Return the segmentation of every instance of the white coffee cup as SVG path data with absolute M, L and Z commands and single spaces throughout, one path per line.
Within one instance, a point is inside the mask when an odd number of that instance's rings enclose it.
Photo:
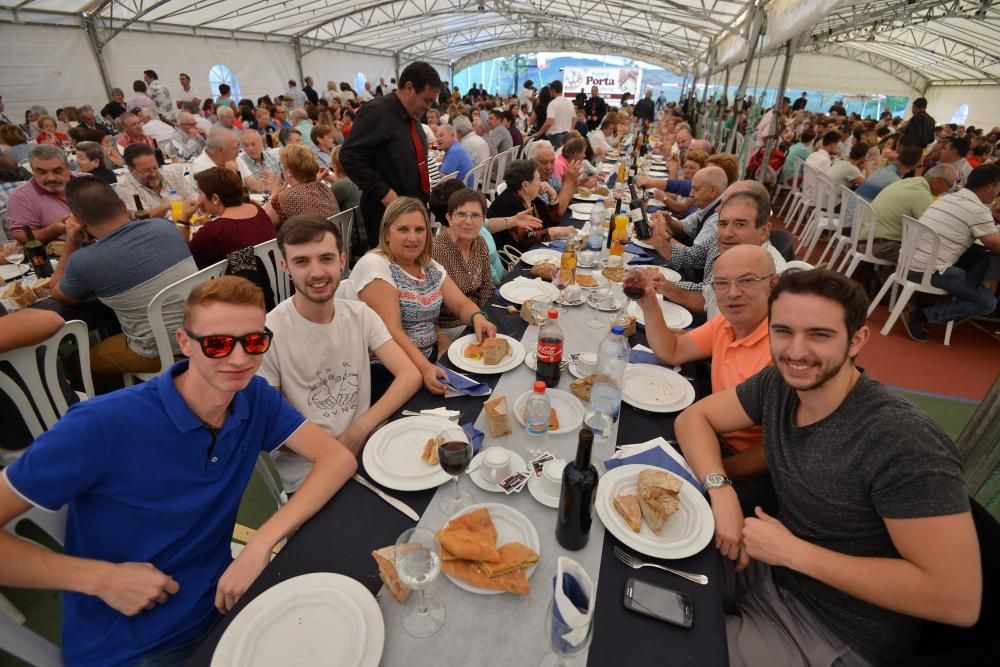
M 496 446 L 488 447 L 483 455 L 483 460 L 482 464 L 483 468 L 482 475 L 484 479 L 491 482 L 498 483 L 509 475 L 511 457 L 509 451 L 502 447 Z
M 560 496 L 563 472 L 567 462 L 561 459 L 553 459 L 544 464 L 542 470 L 542 475 L 540 479 L 541 490 L 547 495 L 552 496 Z
M 597 259 L 597 254 L 594 250 L 585 249 L 580 251 L 578 258 L 578 264 L 582 267 L 590 267 L 594 266 Z
M 576 369 L 583 375 L 593 375 L 596 371 L 598 359 L 596 353 L 590 352 L 586 352 L 580 354 L 576 363 Z
M 581 300 L 582 296 L 581 288 L 577 285 L 573 284 L 566 287 L 563 293 L 563 299 L 565 303 L 575 303 Z

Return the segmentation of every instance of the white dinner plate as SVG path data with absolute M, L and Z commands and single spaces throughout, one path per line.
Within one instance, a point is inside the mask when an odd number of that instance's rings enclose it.
M 627 365 L 623 386 L 623 401 L 642 410 L 659 413 L 679 412 L 693 403 L 695 399 L 695 391 L 693 386 L 679 374 L 662 366 L 641 363 L 631 364 Z
M 571 211 L 571 217 L 573 220 L 584 221 L 590 221 L 590 215 L 588 211 L 587 213 L 576 211 Z
M 577 275 L 587 275 L 593 278 L 596 283 L 596 287 L 592 287 L 580 285 L 581 289 L 586 290 L 591 290 L 598 289 L 608 284 L 609 280 L 605 277 L 595 265 L 595 270 L 578 270 Z
M 570 211 L 587 214 L 590 214 L 595 205 L 596 204 L 590 203 L 577 203 L 569 205 Z
M 520 542 L 535 552 L 541 559 L 540 542 L 536 529 L 528 518 L 520 512 L 507 505 L 496 503 L 484 503 L 471 506 L 455 514 L 449 520 L 457 518 L 470 512 L 485 507 L 489 512 L 493 523 L 497 531 L 497 539 L 496 544 L 498 548 L 510 542 Z M 475 587 L 459 579 L 452 577 L 445 572 L 445 576 L 460 588 L 469 592 L 486 595 L 494 595 L 503 593 L 503 591 Z M 533 566 L 526 569 L 527 576 L 529 580 L 537 566 Z
M 677 282 L 681 281 L 682 277 L 677 271 L 664 266 L 653 266 L 646 264 L 635 265 L 640 268 L 648 267 L 657 269 L 669 282 Z M 642 244 L 633 240 L 638 246 Z M 631 264 L 628 268 L 632 268 Z
M 246 606 L 226 629 L 213 654 L 211 667 L 262 667 L 281 664 L 290 665 L 336 664 L 348 667 L 377 667 L 382 655 L 385 633 L 383 617 L 374 596 L 360 583 L 343 575 L 325 572 L 318 572 L 295 577 L 279 583 L 265 591 Z
M 655 250 L 655 247 L 651 244 L 645 241 L 636 238 L 632 238 L 632 243 L 642 248 L 651 250 Z
M 539 280 L 516 280 L 502 284 L 498 291 L 503 298 L 512 303 L 520 305 L 526 300 L 532 300 L 555 301 L 559 295 L 559 289 L 549 283 Z
M 654 169 L 650 169 L 648 172 L 648 176 L 654 178 L 668 178 L 668 171 L 664 170 Z
M 464 351 L 467 346 L 477 342 L 476 334 L 469 334 L 454 341 L 448 348 L 448 357 L 451 362 L 463 370 L 474 373 L 483 374 L 493 374 L 502 373 L 518 366 L 523 361 L 525 354 L 525 349 L 520 341 L 509 336 L 497 333 L 497 338 L 504 338 L 510 346 L 509 354 L 497 365 L 488 365 L 481 360 L 464 357 Z
M 712 541 L 714 534 L 714 519 L 711 508 L 701 493 L 687 481 L 682 479 L 679 510 L 667 520 L 658 536 L 643 519 L 639 534 L 635 533 L 613 507 L 614 498 L 619 495 L 635 494 L 639 472 L 645 469 L 660 469 L 650 465 L 623 465 L 607 472 L 600 478 L 595 505 L 597 513 L 606 529 L 628 547 L 644 555 L 658 558 L 675 559 L 686 558 L 699 552 Z
M 576 200 L 584 202 L 596 202 L 602 196 L 592 193 L 589 195 L 584 195 L 577 193 L 572 197 Z
M 455 423 L 443 417 L 424 415 L 399 419 L 388 423 L 372 435 L 363 450 L 362 458 L 366 470 L 373 480 L 388 488 L 403 491 L 411 491 L 435 488 L 454 479 L 438 465 L 431 465 L 421 458 L 424 447 L 429 439 L 440 435 L 444 430 L 455 427 Z
M 677 304 L 661 299 L 659 302 L 667 326 L 674 329 L 683 329 L 690 325 L 693 321 L 693 316 L 688 310 Z M 642 309 L 634 300 L 630 304 L 627 310 L 628 314 L 636 317 L 638 324 L 645 326 L 644 315 Z
M 488 450 L 484 447 L 472 460 L 469 467 L 473 471 L 468 475 L 476 486 L 485 491 L 496 493 L 504 493 L 504 490 L 495 482 L 491 482 L 481 475 L 485 472 L 485 466 L 476 461 Z M 508 474 L 513 474 L 517 472 L 530 472 L 527 464 L 522 456 L 513 450 L 507 449 L 510 455 L 510 468 Z
M 545 392 L 557 414 L 560 429 L 548 432 L 552 435 L 559 435 L 576 431 L 582 425 L 585 411 L 583 403 L 572 393 L 559 389 L 547 388 Z M 519 424 L 525 425 L 524 416 L 527 400 L 533 392 L 529 391 L 522 394 L 515 399 L 513 406 L 514 415 Z
M 561 257 L 561 252 L 550 248 L 536 248 L 523 252 L 519 260 L 530 266 L 534 266 L 539 263 L 547 261 L 558 265 Z

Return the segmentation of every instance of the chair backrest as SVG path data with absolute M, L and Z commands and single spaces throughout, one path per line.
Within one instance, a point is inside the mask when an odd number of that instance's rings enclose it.
M 271 240 L 258 244 L 253 248 L 255 256 L 261 260 L 271 288 L 274 304 L 276 305 L 290 296 L 291 288 L 289 276 L 281 267 L 282 255 L 276 239 Z
M 74 339 L 79 350 L 81 373 L 87 398 L 94 395 L 89 358 L 89 338 L 86 322 L 73 320 L 65 323 L 61 329 L 45 340 L 37 344 L 14 349 L 0 354 L 0 389 L 9 396 L 17 407 L 30 433 L 36 438 L 51 427 L 65 414 L 69 407 L 62 390 L 58 370 L 58 353 L 61 342 L 68 336 Z
M 473 169 L 468 172 L 464 180 L 466 187 L 478 191 L 483 191 L 487 180 L 488 169 L 492 159 L 492 157 L 476 165 Z
M 169 330 L 163 314 L 164 307 L 169 303 L 184 301 L 192 290 L 197 286 L 212 279 L 222 276 L 226 271 L 228 264 L 228 260 L 222 260 L 164 288 L 154 296 L 149 305 L 147 311 L 149 320 L 161 363 L 161 372 L 166 371 L 174 362 L 173 345 L 174 331 Z
M 329 217 L 328 221 L 337 226 L 341 234 L 342 243 L 345 247 L 341 250 L 347 254 L 348 263 L 350 263 L 351 237 L 357 206 Z
M 800 260 L 793 260 L 788 262 L 787 262 L 782 272 L 785 272 L 799 270 L 812 270 L 815 266 L 807 262 Z
M 37 667 L 62 667 L 63 663 L 59 648 L 28 628 L 21 625 L 6 613 L 0 612 L 0 648 L 23 661 Z M 64 544 L 67 508 L 63 507 L 55 512 L 50 512 L 33 507 L 9 522 L 4 528 L 10 533 L 17 534 L 16 528 L 27 522 L 35 524 L 60 545 Z
M 454 171 L 442 175 L 438 181 L 435 187 L 440 186 L 444 182 L 453 178 L 457 178 L 458 171 Z
M 792 186 L 793 191 L 801 191 L 802 187 L 802 179 L 805 167 L 805 161 L 800 157 L 797 156 L 793 158 L 793 166 L 791 188 Z
M 501 181 L 497 184 L 496 189 L 496 195 L 499 195 L 503 193 L 506 189 L 507 185 L 505 181 Z
M 810 203 L 815 203 L 818 170 L 803 161 L 802 195 Z
M 179 177 L 183 177 L 186 173 L 188 169 L 188 165 L 184 163 L 169 163 L 161 167 L 161 171 L 165 174 L 171 173 Z
M 857 197 L 853 191 L 845 186 L 839 186 L 839 197 L 840 207 L 839 216 L 840 220 L 838 225 L 840 230 L 849 229 L 853 239 L 854 229 L 857 226 L 860 210 L 855 201 Z
M 827 175 L 819 171 L 815 171 L 816 187 L 816 206 L 822 213 L 828 216 L 833 216 L 836 206 L 838 198 L 838 193 L 832 181 Z
M 935 269 L 936 260 L 940 250 L 941 240 L 938 234 L 928 226 L 909 216 L 903 215 L 902 220 L 903 224 L 902 237 L 896 274 L 899 278 L 909 280 L 910 273 L 921 273 L 919 283 L 922 287 L 934 289 L 929 280 Z M 926 266 L 918 266 L 914 261 L 914 255 L 918 246 L 930 244 L 931 250 L 928 257 Z

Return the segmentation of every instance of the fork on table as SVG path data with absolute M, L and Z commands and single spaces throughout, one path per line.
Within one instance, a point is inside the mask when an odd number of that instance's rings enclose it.
M 632 569 L 639 569 L 645 567 L 650 567 L 662 570 L 701 585 L 707 585 L 709 582 L 708 576 L 701 574 L 696 574 L 674 569 L 669 567 L 653 563 L 648 563 L 616 546 L 613 548 L 614 554 L 619 560 Z

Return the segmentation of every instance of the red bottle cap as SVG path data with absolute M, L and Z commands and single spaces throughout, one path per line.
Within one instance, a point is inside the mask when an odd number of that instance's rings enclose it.
M 553 309 L 548 312 L 548 317 L 551 319 L 557 319 L 559 314 L 558 310 Z
M 544 393 L 546 386 L 544 381 L 538 381 L 534 382 L 533 388 L 535 393 Z

